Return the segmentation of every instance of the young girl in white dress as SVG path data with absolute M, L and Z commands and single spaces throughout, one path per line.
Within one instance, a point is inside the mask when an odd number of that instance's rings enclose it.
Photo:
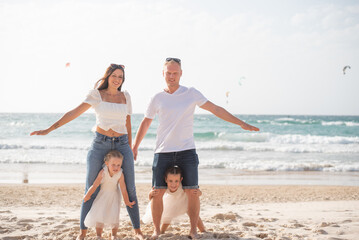
M 113 240 L 120 239 L 116 237 L 119 225 L 119 220 L 121 201 L 121 192 L 125 203 L 125 204 L 131 208 L 135 203 L 136 201 L 130 202 L 126 188 L 124 177 L 121 167 L 122 166 L 123 158 L 122 154 L 118 150 L 113 150 L 106 154 L 104 161 L 105 161 L 104 167 L 99 173 L 93 184 L 88 190 L 84 197 L 84 202 L 88 201 L 99 185 L 101 185 L 100 191 L 95 199 L 91 208 L 86 217 L 84 222 L 86 227 L 96 227 L 97 239 L 101 239 L 102 231 L 105 226 L 112 228 L 112 235 L 111 239 Z M 118 187 L 119 183 L 120 190 Z
M 174 166 L 167 169 L 165 173 L 165 181 L 167 184 L 167 189 L 163 197 L 163 210 L 161 220 L 161 224 L 162 222 L 160 233 L 163 235 L 173 219 L 187 213 L 188 205 L 188 199 L 187 195 L 183 190 L 181 182 L 183 178 L 181 169 L 177 166 Z M 147 207 L 146 212 L 142 219 L 145 224 L 152 222 L 151 203 L 150 201 Z M 200 232 L 205 232 L 205 228 L 203 223 L 200 217 L 199 217 L 197 226 Z M 151 199 L 158 194 L 158 190 L 153 187 L 149 194 L 149 200 L 153 200 Z M 202 195 L 202 192 L 198 189 L 192 194 Z

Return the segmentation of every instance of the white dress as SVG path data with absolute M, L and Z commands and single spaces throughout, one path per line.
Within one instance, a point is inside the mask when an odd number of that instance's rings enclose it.
M 119 220 L 121 201 L 122 194 L 118 185 L 118 181 L 122 174 L 122 169 L 117 173 L 111 177 L 108 170 L 107 166 L 104 166 L 103 177 L 101 183 L 100 191 L 96 197 L 91 208 L 86 217 L 84 222 L 86 227 L 107 227 L 114 228 L 119 226 Z
M 171 220 L 184 214 L 187 213 L 188 207 L 188 199 L 187 195 L 182 188 L 182 185 L 180 185 L 176 192 L 171 192 L 167 189 L 163 197 L 163 211 L 161 219 L 161 223 L 167 224 L 171 224 Z M 142 220 L 145 224 L 152 223 L 151 203 L 150 201 L 147 206 L 145 215 L 143 216 Z

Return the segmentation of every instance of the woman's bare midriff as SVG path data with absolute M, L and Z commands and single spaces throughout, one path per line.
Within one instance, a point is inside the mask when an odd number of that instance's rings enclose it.
M 103 129 L 97 126 L 96 129 L 97 132 L 103 135 L 110 137 L 118 137 L 124 135 L 126 134 L 123 134 L 116 132 L 111 129 L 110 129 L 106 131 Z

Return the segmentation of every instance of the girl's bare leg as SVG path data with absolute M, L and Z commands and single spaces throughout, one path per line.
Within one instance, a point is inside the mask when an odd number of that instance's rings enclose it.
M 96 232 L 97 236 L 101 237 L 102 235 L 103 228 L 97 227 L 96 228 Z
M 112 235 L 113 237 L 117 237 L 118 228 L 113 228 L 112 231 Z
M 205 227 L 201 218 L 199 217 L 198 221 L 197 226 L 200 232 L 206 232 L 206 231 Z
M 170 224 L 162 224 L 160 232 L 162 234 L 164 234 Z

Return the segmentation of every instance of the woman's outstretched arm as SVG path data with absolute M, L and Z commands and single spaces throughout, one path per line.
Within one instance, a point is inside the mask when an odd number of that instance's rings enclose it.
M 72 110 L 66 113 L 56 122 L 48 128 L 44 130 L 40 130 L 32 132 L 30 135 L 46 135 L 52 131 L 60 127 L 77 118 L 91 107 L 91 105 L 87 103 L 81 103 L 79 106 Z

